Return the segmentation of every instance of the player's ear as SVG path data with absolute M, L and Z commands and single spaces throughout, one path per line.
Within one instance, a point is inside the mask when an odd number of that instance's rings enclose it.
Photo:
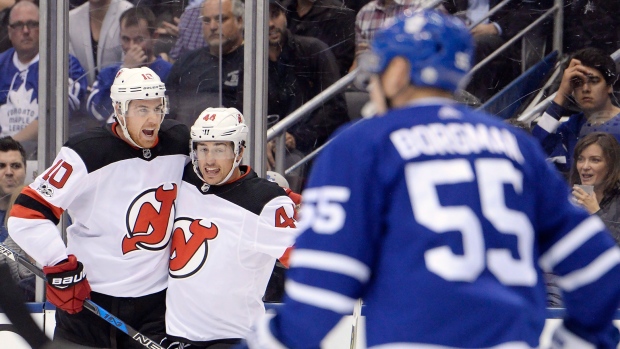
M 411 81 L 410 75 L 410 71 L 411 67 L 407 59 L 397 56 L 390 62 L 383 75 L 383 80 L 386 96 L 391 97 L 396 92 L 401 91 L 409 85 Z
M 241 162 L 244 152 L 245 147 L 240 147 L 239 153 L 236 158 L 235 161 L 237 162 Z
M 114 105 L 114 112 L 117 120 L 119 120 L 122 115 L 121 107 L 121 103 L 117 102 L 115 102 Z

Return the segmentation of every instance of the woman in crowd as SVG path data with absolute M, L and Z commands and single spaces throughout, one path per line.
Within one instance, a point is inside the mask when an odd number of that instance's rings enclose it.
M 616 241 L 620 244 L 620 145 L 613 135 L 606 133 L 596 132 L 588 135 L 579 140 L 574 151 L 574 160 L 571 169 L 569 181 L 573 189 L 572 193 L 578 205 L 583 206 L 589 213 L 598 215 L 604 222 Z M 593 186 L 593 193 L 588 193 L 585 188 L 577 185 Z

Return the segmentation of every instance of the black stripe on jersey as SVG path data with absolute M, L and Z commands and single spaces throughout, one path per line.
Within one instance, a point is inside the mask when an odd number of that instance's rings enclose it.
M 212 194 L 231 202 L 259 216 L 265 205 L 270 201 L 279 196 L 287 196 L 286 192 L 275 183 L 262 178 L 258 177 L 256 173 L 247 166 L 239 166 L 244 171 L 249 171 L 249 173 L 238 180 L 229 184 L 218 186 L 211 186 L 207 192 L 203 192 L 201 189 L 204 183 L 196 174 L 193 169 L 191 162 L 184 169 L 183 181 L 196 186 L 198 190 L 205 195 Z
M 144 158 L 142 149 L 136 149 L 114 134 L 111 128 L 113 124 L 109 124 L 86 131 L 73 137 L 66 142 L 63 146 L 73 149 L 82 159 L 89 173 L 95 171 L 112 163 L 133 158 L 139 158 L 149 162 L 159 156 L 182 154 L 183 155 L 189 155 L 189 129 L 184 125 L 174 120 L 164 119 L 159 132 L 159 140 L 156 146 L 150 150 L 151 154 L 150 158 Z
M 55 216 L 52 210 L 47 206 L 43 204 L 39 201 L 27 195 L 21 194 L 16 198 L 15 205 L 20 205 L 29 209 L 31 209 L 40 213 L 47 219 L 54 223 L 56 226 L 59 222 L 59 219 Z

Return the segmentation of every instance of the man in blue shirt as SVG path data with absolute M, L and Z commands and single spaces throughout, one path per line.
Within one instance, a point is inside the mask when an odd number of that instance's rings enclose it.
M 117 73 L 122 67 L 129 68 L 135 68 L 145 66 L 154 71 L 164 82 L 167 77 L 172 65 L 154 54 L 154 46 L 158 36 L 155 30 L 156 19 L 150 8 L 138 6 L 126 10 L 120 17 L 120 28 L 121 43 L 124 54 L 124 60 L 122 64 L 111 65 L 101 70 L 94 85 L 87 102 L 88 113 L 101 123 L 111 122 L 114 112 L 110 95 L 110 90 Z

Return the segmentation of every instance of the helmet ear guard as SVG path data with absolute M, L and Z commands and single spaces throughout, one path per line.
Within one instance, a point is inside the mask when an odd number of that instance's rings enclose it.
M 464 86 L 467 82 L 467 74 L 471 68 L 473 60 L 473 38 L 462 22 L 458 19 L 434 10 L 420 10 L 416 11 L 406 11 L 390 26 L 378 31 L 371 43 L 371 53 L 359 64 L 362 71 L 373 73 L 383 73 L 393 58 L 400 56 L 408 60 L 411 68 L 410 76 L 412 85 L 424 87 L 431 87 L 453 92 Z

